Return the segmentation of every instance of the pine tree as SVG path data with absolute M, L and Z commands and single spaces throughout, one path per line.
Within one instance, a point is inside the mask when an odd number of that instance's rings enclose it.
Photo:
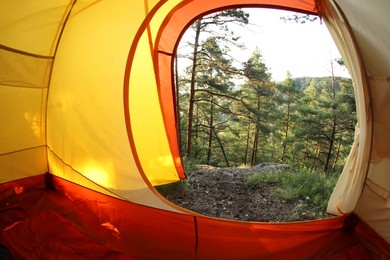
M 238 37 L 235 37 L 233 32 L 229 30 L 227 24 L 232 23 L 244 25 L 248 23 L 249 14 L 240 9 L 231 9 L 206 16 L 200 19 L 191 27 L 195 33 L 194 42 L 189 44 L 193 46 L 192 56 L 191 57 L 192 63 L 190 73 L 189 94 L 189 98 L 187 118 L 188 122 L 187 121 L 186 150 L 186 156 L 190 157 L 192 152 L 192 147 L 195 106 L 196 98 L 197 79 L 199 60 L 198 56 L 203 49 L 201 41 L 201 34 L 205 34 L 214 35 L 214 37 L 218 43 L 234 44 L 238 46 Z M 215 31 L 219 31 L 220 33 L 215 33 Z
M 286 78 L 282 83 L 278 85 L 278 92 L 276 101 L 278 104 L 280 114 L 280 118 L 278 119 L 280 130 L 282 134 L 282 141 L 281 139 L 282 147 L 280 156 L 280 160 L 283 164 L 287 159 L 286 157 L 290 157 L 288 151 L 288 146 L 293 144 L 294 140 L 293 131 L 293 127 L 295 127 L 296 115 L 296 108 L 301 92 L 297 88 L 295 81 L 293 80 L 290 72 L 287 72 Z M 291 163 L 291 157 L 290 160 Z
M 259 161 L 258 154 L 259 146 L 261 137 L 265 138 L 270 133 L 270 128 L 268 123 L 269 115 L 271 114 L 273 103 L 270 99 L 274 91 L 274 87 L 270 80 L 271 76 L 263 60 L 259 50 L 257 48 L 252 54 L 248 61 L 243 65 L 243 71 L 246 78 L 245 83 L 241 86 L 248 113 L 248 118 L 254 126 L 253 140 L 252 144 L 251 165 L 255 165 Z

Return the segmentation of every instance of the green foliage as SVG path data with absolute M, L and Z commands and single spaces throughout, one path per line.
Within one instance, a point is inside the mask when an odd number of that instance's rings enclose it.
M 169 196 L 177 196 L 177 194 L 181 194 L 185 193 L 189 186 L 188 182 L 184 180 L 185 181 L 181 181 L 163 185 L 155 186 L 155 187 L 160 194 L 168 199 L 171 197 Z
M 185 180 L 184 180 L 176 182 L 162 185 L 155 186 L 155 187 L 160 194 L 165 197 L 169 199 L 171 195 L 172 196 L 177 196 L 177 194 L 187 193 L 186 192 L 189 186 L 189 183 Z M 183 164 L 185 173 L 188 175 L 197 170 L 196 165 L 198 165 L 199 161 L 193 158 L 183 157 Z
M 260 187 L 258 188 L 262 188 L 266 185 L 269 185 L 274 186 L 272 185 L 280 184 L 286 173 L 282 172 L 279 172 L 275 173 L 261 173 L 249 175 L 246 181 L 247 185 L 254 185 Z
M 246 183 L 249 185 L 254 185 L 260 188 L 264 188 L 266 185 L 275 187 L 272 196 L 290 202 L 295 202 L 304 201 L 316 212 L 325 212 L 329 198 L 338 179 L 339 175 L 337 174 L 328 174 L 317 172 L 307 169 L 303 169 L 296 173 L 288 172 L 264 173 L 253 174 L 248 177 Z
M 196 165 L 200 164 L 202 162 L 200 162 L 194 158 L 190 157 L 191 158 L 185 157 L 183 157 L 183 162 L 184 170 L 187 175 L 190 174 L 196 170 L 197 170 Z

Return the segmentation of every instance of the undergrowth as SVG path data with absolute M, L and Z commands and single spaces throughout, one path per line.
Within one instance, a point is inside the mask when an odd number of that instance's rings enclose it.
M 176 195 L 181 193 L 185 193 L 189 185 L 187 181 L 185 180 L 181 181 L 180 181 L 168 184 L 156 186 L 155 187 L 160 194 L 168 199 L 172 196 L 176 196 Z
M 155 186 L 155 187 L 160 194 L 168 199 L 171 197 L 175 196 L 182 193 L 185 193 L 188 188 L 189 188 L 189 184 L 187 180 L 182 180 L 177 182 L 161 185 Z M 187 175 L 190 174 L 196 170 L 197 170 L 198 161 L 196 160 L 183 157 L 183 163 L 184 171 Z
M 296 173 L 288 172 L 264 173 L 259 173 L 248 176 L 246 183 L 249 185 L 254 185 L 260 188 L 265 187 L 265 185 L 272 186 L 274 188 L 271 196 L 289 202 L 304 202 L 312 208 L 316 212 L 325 212 L 329 198 L 335 186 L 338 179 L 338 174 L 331 174 L 316 172 L 306 169 L 304 169 Z

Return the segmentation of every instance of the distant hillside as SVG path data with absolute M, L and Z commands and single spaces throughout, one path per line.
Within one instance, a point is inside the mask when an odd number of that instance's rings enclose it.
M 301 77 L 293 78 L 293 79 L 296 83 L 296 88 L 301 91 L 304 91 L 310 85 L 312 81 L 316 87 L 321 85 L 321 82 L 329 81 L 331 79 L 330 75 L 329 77 Z M 351 81 L 351 79 L 350 78 L 336 77 L 337 81 L 336 80 L 337 83 L 345 81 Z M 319 91 L 320 88 L 315 88 Z

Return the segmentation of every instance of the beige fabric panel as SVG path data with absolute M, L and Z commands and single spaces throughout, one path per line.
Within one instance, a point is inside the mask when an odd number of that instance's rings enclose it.
M 370 168 L 368 177 L 374 182 L 379 184 L 383 188 L 390 191 L 390 180 L 389 176 L 390 170 L 390 120 L 389 122 L 390 114 L 390 77 L 379 77 L 370 79 L 370 88 L 372 100 L 374 129 L 373 139 Z
M 390 11 L 390 5 L 388 0 L 376 0 L 374 1 L 358 0 L 337 1 L 347 16 L 349 21 L 351 24 L 363 55 L 365 62 L 367 66 L 367 70 L 370 76 L 379 76 L 390 75 L 390 33 L 389 35 L 390 25 L 389 17 Z
M 372 99 L 373 117 L 373 139 L 370 164 L 368 175 L 364 189 L 357 208 L 355 212 L 363 219 L 380 235 L 390 242 L 390 224 L 388 220 L 390 219 L 390 181 L 389 177 L 390 167 L 390 123 L 389 119 L 390 109 L 390 77 L 376 77 L 370 79 L 370 91 Z
M 381 187 L 380 183 L 375 182 L 367 178 L 363 192 L 358 205 L 355 211 L 360 217 L 382 237 L 390 244 L 390 221 L 389 223 L 390 215 L 390 191 Z
M 358 123 L 355 132 L 355 139 L 342 173 L 329 201 L 327 211 L 332 214 L 338 215 L 345 213 L 352 212 L 355 208 L 360 196 L 364 184 L 369 162 L 369 154 L 371 142 L 371 123 L 370 98 L 364 70 L 364 66 L 354 43 L 347 25 L 342 16 L 338 11 L 336 6 L 331 1 L 327 2 L 325 11 L 326 15 L 324 19 L 333 38 L 349 70 L 354 82 L 355 97 L 356 101 Z
M 40 147 L 32 148 L 12 153 L 0 155 L 0 183 L 2 183 L 10 181 L 27 177 L 46 173 L 48 170 L 47 163 L 46 148 L 47 147 L 44 146 Z
M 155 195 L 157 194 L 152 193 L 151 189 L 146 187 L 142 189 L 126 190 L 109 189 L 114 193 L 134 203 L 140 204 L 152 207 L 170 211 L 184 214 L 188 214 L 189 210 L 183 209 L 169 201 L 160 195 Z
M 363 13 L 353 15 L 351 10 L 356 10 L 355 5 L 362 5 L 363 1 L 345 1 L 340 4 L 347 16 L 359 45 L 359 50 L 362 54 L 363 62 L 351 56 L 353 48 L 351 41 L 344 38 L 347 34 L 342 31 L 342 19 L 333 25 L 331 31 L 335 37 L 344 59 L 349 67 L 355 83 L 355 93 L 358 112 L 358 120 L 359 124 L 355 136 L 355 142 L 342 174 L 330 199 L 328 206 L 328 212 L 335 214 L 340 214 L 354 211 L 377 232 L 390 243 L 390 225 L 388 220 L 390 216 L 390 182 L 389 178 L 390 160 L 390 124 L 388 119 L 390 112 L 390 93 L 388 56 L 390 52 L 388 43 L 390 39 L 389 35 L 385 35 L 380 28 L 388 27 L 390 23 L 380 25 L 380 21 L 386 21 L 384 14 L 388 17 L 389 5 L 382 1 L 376 1 L 360 9 Z M 359 77 L 359 64 L 363 64 L 362 68 L 367 69 L 368 77 Z M 374 8 L 382 5 L 383 8 L 379 8 L 378 13 L 373 13 Z M 380 19 L 369 19 L 373 15 L 378 16 Z

